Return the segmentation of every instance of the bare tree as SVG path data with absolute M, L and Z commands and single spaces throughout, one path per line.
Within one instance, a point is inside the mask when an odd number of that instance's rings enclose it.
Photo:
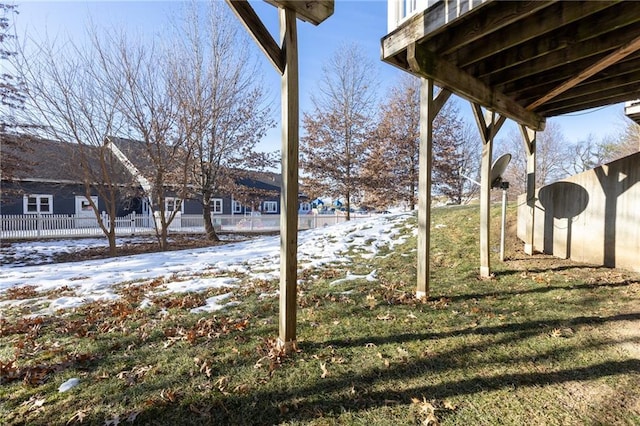
M 397 85 L 390 90 L 386 102 L 381 105 L 379 123 L 372 137 L 372 142 L 363 175 L 365 178 L 363 183 L 367 189 L 366 199 L 370 202 L 381 206 L 400 203 L 413 210 L 417 201 L 420 134 L 420 80 L 405 75 Z M 454 103 L 448 102 L 437 116 L 433 123 L 434 138 L 433 142 L 434 150 L 433 175 L 436 190 L 458 204 L 469 199 L 476 190 L 469 182 L 460 176 L 461 170 L 476 170 L 477 164 L 479 141 L 462 120 Z
M 611 139 L 602 143 L 605 155 L 607 161 L 611 161 L 640 151 L 640 125 L 628 118 L 624 116 L 624 126 L 623 130 L 619 136 Z
M 18 13 L 17 6 L 0 3 L 0 61 L 2 72 L 0 72 L 0 158 L 2 165 L 0 172 L 0 177 L 4 180 L 12 180 L 15 176 L 15 172 L 28 166 L 21 161 L 22 153 L 29 148 L 25 138 L 15 133 L 25 130 L 25 123 L 20 123 L 17 117 L 18 113 L 23 111 L 26 98 L 26 88 L 21 80 L 8 69 L 11 64 L 11 60 L 17 55 L 16 35 L 12 33 L 12 17 Z M 0 191 L 5 194 L 8 190 L 3 187 Z
M 573 175 L 588 170 L 592 169 L 606 162 L 609 154 L 607 147 L 612 146 L 610 142 L 605 139 L 598 141 L 593 134 L 589 134 L 585 139 L 573 144 L 568 144 L 565 151 L 567 160 L 563 166 L 567 175 Z
M 399 203 L 404 204 L 409 210 L 413 210 L 417 202 L 417 193 L 419 162 L 420 129 L 420 80 L 406 74 L 400 80 L 398 85 L 394 85 L 389 91 L 385 102 L 380 107 L 380 117 L 376 128 L 372 135 L 370 148 L 363 171 L 363 186 L 366 190 L 364 204 L 382 208 Z
M 466 193 L 469 188 L 469 183 L 461 175 L 461 170 L 470 169 L 475 166 L 473 159 L 478 157 L 479 149 L 479 140 L 473 137 L 469 127 L 462 119 L 456 104 L 450 100 L 443 107 L 433 121 L 433 184 L 436 192 L 446 196 L 449 201 L 455 204 L 461 204 L 464 199 L 468 198 Z
M 477 129 L 474 125 L 467 123 L 459 129 L 458 137 L 459 143 L 458 149 L 457 164 L 459 167 L 452 183 L 453 195 L 452 199 L 456 201 L 460 204 L 465 204 L 479 196 L 480 190 L 480 186 L 476 183 L 479 179 L 480 171 L 481 149 L 481 144 Z
M 143 149 L 137 160 L 138 166 L 144 178 L 141 183 L 153 211 L 154 211 L 156 235 L 161 250 L 168 249 L 168 228 L 179 212 L 182 201 L 186 198 L 189 192 L 190 161 L 192 157 L 189 145 L 185 143 L 184 133 L 180 127 L 178 110 L 182 106 L 175 94 L 179 87 L 173 77 L 171 69 L 166 65 L 170 64 L 169 52 L 158 49 L 151 43 L 143 45 L 123 36 L 117 43 L 116 56 L 110 60 L 114 73 L 121 73 L 124 83 L 124 88 L 118 108 L 127 126 L 127 134 L 140 142 Z
M 360 195 L 362 178 L 361 169 L 366 157 L 367 141 L 372 129 L 376 92 L 376 81 L 372 71 L 374 67 L 372 61 L 364 56 L 362 48 L 356 45 L 347 45 L 339 49 L 323 68 L 323 74 L 318 86 L 318 92 L 312 98 L 314 108 L 313 113 L 303 113 L 303 123 L 305 134 L 301 139 L 301 168 L 305 174 L 305 187 L 310 194 L 320 193 L 344 200 L 347 218 L 349 220 L 352 201 Z
M 567 176 L 567 169 L 570 159 L 567 154 L 567 144 L 560 125 L 554 121 L 548 121 L 544 131 L 537 134 L 536 141 L 536 186 L 542 186 Z M 509 152 L 513 157 L 505 172 L 504 179 L 510 183 L 510 190 L 519 193 L 526 191 L 526 159 L 523 148 L 522 136 L 518 132 L 512 131 L 505 140 L 501 140 L 496 150 L 496 155 Z
M 247 174 L 246 169 L 260 169 L 270 165 L 270 156 L 256 152 L 255 148 L 266 132 L 274 123 L 259 76 L 257 63 L 249 48 L 249 44 L 244 31 L 240 31 L 237 21 L 221 3 L 212 2 L 202 20 L 195 3 L 188 9 L 182 24 L 178 29 L 182 37 L 176 37 L 170 67 L 178 106 L 178 125 L 181 137 L 193 156 L 191 182 L 202 203 L 206 236 L 212 240 L 218 240 L 211 218 L 211 201 L 213 196 L 222 191 L 229 193 L 236 192 L 236 181 Z
M 47 40 L 32 45 L 32 55 L 28 56 L 24 44 L 15 65 L 28 89 L 27 107 L 25 108 L 26 118 L 38 131 L 37 136 L 75 144 L 61 144 L 61 148 L 72 145 L 68 158 L 69 163 L 58 166 L 68 168 L 70 176 L 82 182 L 86 199 L 93 211 L 100 227 L 108 239 L 110 255 L 116 255 L 115 223 L 118 201 L 131 178 L 124 171 L 119 162 L 105 143 L 107 136 L 118 132 L 121 124 L 118 106 L 121 101 L 124 87 L 121 80 L 114 75 L 108 59 L 109 54 L 94 35 L 93 43 L 86 47 L 79 47 L 70 41 L 63 45 Z M 103 201 L 106 212 L 111 220 L 104 220 L 99 207 L 94 198 L 95 193 Z

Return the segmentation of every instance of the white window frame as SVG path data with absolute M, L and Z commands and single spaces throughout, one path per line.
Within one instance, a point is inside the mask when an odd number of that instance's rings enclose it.
M 262 206 L 262 212 L 265 213 L 278 213 L 278 205 L 277 201 L 263 201 Z
M 312 210 L 311 203 L 307 202 L 301 202 L 299 205 L 299 211 L 302 212 L 309 212 Z
M 235 201 L 235 199 L 232 204 L 232 209 L 233 213 L 242 213 L 242 205 L 239 201 Z
M 165 212 L 170 213 L 174 211 L 176 206 L 174 205 L 179 204 L 179 211 L 184 214 L 184 201 L 177 197 L 165 197 Z
M 211 210 L 212 214 L 223 214 L 223 208 L 224 204 L 222 198 L 212 198 L 211 201 Z
M 23 196 L 23 210 L 24 214 L 53 214 L 53 195 L 45 194 L 31 194 Z M 30 198 L 35 200 L 36 211 L 29 211 L 28 207 Z M 43 211 L 43 204 L 48 204 L 48 211 Z M 47 199 L 47 203 L 42 203 L 43 199 Z

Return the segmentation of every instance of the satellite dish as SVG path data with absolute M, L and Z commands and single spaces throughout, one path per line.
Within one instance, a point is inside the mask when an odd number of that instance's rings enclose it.
M 499 187 L 502 180 L 502 176 L 511 159 L 511 154 L 506 153 L 508 154 L 504 154 L 495 160 L 491 168 L 490 176 L 491 188 Z

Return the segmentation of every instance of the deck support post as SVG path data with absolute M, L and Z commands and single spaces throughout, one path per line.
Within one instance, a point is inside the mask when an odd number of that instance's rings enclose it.
M 430 229 L 431 189 L 431 177 L 433 150 L 433 120 L 451 95 L 449 90 L 440 90 L 434 99 L 434 80 L 422 78 L 420 96 L 420 136 L 419 159 L 418 213 L 417 270 L 417 283 L 416 298 L 427 298 L 429 294 L 430 262 Z
M 428 298 L 429 290 L 430 266 L 430 236 L 431 182 L 433 133 L 432 129 L 433 121 L 432 116 L 434 88 L 433 80 L 422 78 L 421 82 L 420 99 L 420 139 L 419 150 L 418 221 L 417 252 L 417 283 L 416 298 Z
M 481 134 L 482 144 L 481 171 L 480 218 L 480 278 L 491 278 L 490 257 L 490 224 L 491 184 L 491 172 L 493 143 L 495 136 L 506 120 L 506 116 L 500 116 L 493 111 L 488 111 L 489 119 L 489 124 L 487 121 L 480 105 L 472 102 L 472 109 L 479 129 Z
M 535 219 L 536 187 L 536 131 L 535 131 L 521 124 L 519 126 L 523 139 L 527 162 L 526 169 L 527 174 L 526 189 L 526 197 L 527 211 L 524 247 L 524 252 L 531 256 L 534 252 Z
M 267 58 L 281 75 L 282 140 L 281 145 L 281 172 L 282 176 L 280 218 L 280 274 L 279 329 L 278 344 L 286 353 L 294 350 L 296 345 L 297 297 L 297 243 L 298 221 L 299 109 L 298 43 L 297 38 L 297 18 L 303 19 L 317 26 L 332 14 L 334 9 L 334 0 L 326 0 L 315 2 L 302 2 L 286 0 L 267 0 L 278 8 L 280 27 L 280 44 L 278 45 L 247 0 L 226 0 L 228 5 L 263 51 Z
M 297 245 L 298 211 L 298 181 L 299 123 L 298 57 L 296 13 L 288 8 L 279 8 L 281 44 L 284 56 L 284 68 L 281 81 L 282 125 L 281 170 L 282 176 L 280 234 L 281 245 L 280 256 L 281 261 L 280 272 L 279 329 L 279 344 L 286 352 L 295 349 L 296 335 L 297 307 Z

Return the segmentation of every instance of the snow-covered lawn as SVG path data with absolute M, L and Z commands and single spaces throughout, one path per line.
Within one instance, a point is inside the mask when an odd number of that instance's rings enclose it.
M 127 284 L 136 285 L 159 279 L 163 280 L 163 285 L 156 288 L 158 293 L 166 292 L 198 292 L 213 288 L 228 288 L 229 292 L 222 296 L 229 296 L 240 280 L 231 275 L 243 274 L 250 279 L 275 279 L 279 278 L 280 244 L 279 236 L 270 236 L 208 248 L 154 253 L 88 261 L 29 266 L 13 266 L 3 265 L 0 274 L 0 318 L 4 309 L 14 306 L 29 306 L 34 314 L 50 314 L 59 309 L 71 308 L 96 300 L 113 300 L 119 298 L 116 287 Z M 300 269 L 338 263 L 349 265 L 351 259 L 349 253 L 355 251 L 365 257 L 374 257 L 383 246 L 390 248 L 405 241 L 407 233 L 401 231 L 410 215 L 405 214 L 379 216 L 299 233 L 298 265 Z M 56 250 L 77 250 L 79 245 L 105 244 L 104 240 L 85 239 L 30 243 L 12 246 L 12 251 L 26 250 L 49 256 Z M 7 295 L 8 291 L 26 286 L 38 293 L 37 297 L 13 299 Z M 219 309 L 226 297 L 208 298 L 208 306 L 197 308 L 197 311 Z

